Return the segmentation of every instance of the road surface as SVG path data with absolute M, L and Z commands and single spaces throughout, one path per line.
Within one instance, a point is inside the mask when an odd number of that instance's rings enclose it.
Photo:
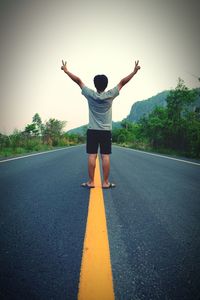
M 195 162 L 174 160 L 167 157 L 159 156 L 117 147 L 113 147 L 113 153 L 111 157 L 111 181 L 116 183 L 117 187 L 111 190 L 103 190 L 103 197 L 105 206 L 115 299 L 124 300 L 189 299 L 187 300 L 200 299 L 200 164 Z M 70 300 L 77 299 L 83 247 L 87 220 L 90 191 L 80 187 L 80 183 L 87 179 L 87 169 L 85 147 L 80 146 L 10 161 L 0 162 L 0 268 L 0 299 L 47 299 Z

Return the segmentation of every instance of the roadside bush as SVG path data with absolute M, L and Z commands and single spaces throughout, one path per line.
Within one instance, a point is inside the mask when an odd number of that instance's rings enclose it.
M 22 154 L 26 151 L 23 150 L 25 149 L 21 147 L 17 147 L 17 149 L 16 147 L 14 153 L 17 154 Z
M 68 146 L 69 144 L 69 142 L 67 138 L 63 137 L 62 139 L 61 137 L 58 143 L 58 146 L 63 147 L 64 146 Z
M 37 151 L 41 149 L 42 147 L 42 143 L 40 139 L 41 138 L 32 138 L 30 139 L 31 138 L 27 139 L 25 145 L 24 144 L 26 150 L 27 149 L 29 151 Z

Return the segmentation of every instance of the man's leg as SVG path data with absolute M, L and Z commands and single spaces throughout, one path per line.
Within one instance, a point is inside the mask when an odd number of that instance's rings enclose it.
M 83 187 L 94 187 L 94 174 L 96 165 L 96 161 L 98 150 L 98 142 L 96 136 L 96 132 L 97 131 L 88 129 L 87 131 L 87 135 L 86 150 L 88 154 L 88 170 L 89 180 L 85 183 L 82 184 Z
M 109 185 L 109 181 L 110 165 L 110 155 L 108 154 L 101 154 L 102 162 L 103 174 L 103 178 L 104 178 L 102 186 L 104 187 L 108 187 Z
M 88 186 L 94 186 L 94 175 L 96 164 L 96 162 L 97 154 L 88 154 L 88 167 L 89 181 L 87 183 Z

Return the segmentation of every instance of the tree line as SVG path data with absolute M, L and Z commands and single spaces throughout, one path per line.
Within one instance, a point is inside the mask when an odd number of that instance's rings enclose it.
M 162 152 L 162 153 L 177 154 L 190 157 L 200 158 L 200 107 L 196 107 L 194 110 L 192 105 L 199 95 L 200 89 L 188 89 L 183 80 L 179 78 L 176 88 L 170 91 L 166 99 L 167 107 L 157 107 L 147 116 L 142 117 L 136 124 L 125 119 L 121 123 L 120 128 L 113 129 L 112 135 L 113 143 L 128 147 L 142 150 Z M 86 126 L 84 126 L 82 134 L 71 134 L 64 132 L 66 121 L 62 121 L 52 118 L 43 123 L 37 112 L 32 119 L 32 123 L 27 125 L 23 131 L 16 130 L 10 135 L 4 135 L 0 133 L 0 156 L 9 156 L 15 154 L 20 154 L 26 152 L 47 150 L 56 147 L 60 147 L 86 143 Z
M 172 153 L 196 158 L 200 158 L 200 107 L 196 107 L 195 109 L 191 109 L 192 105 L 199 95 L 199 89 L 193 89 L 191 90 L 187 88 L 183 80 L 179 77 L 178 83 L 175 89 L 170 91 L 166 99 L 167 105 L 166 107 L 157 107 L 147 116 L 141 118 L 138 123 L 133 123 L 126 120 L 122 121 L 121 128 L 115 129 L 113 131 L 113 142 L 130 147 L 145 150 L 150 150 L 168 153 Z
M 32 123 L 26 125 L 25 129 L 22 131 L 16 130 L 10 135 L 5 135 L 0 133 L 0 156 L 7 156 L 29 152 L 38 151 L 48 150 L 54 147 L 60 147 L 74 145 L 84 143 L 85 140 L 83 136 L 78 134 L 69 134 L 64 132 L 64 128 L 67 122 L 51 118 L 47 121 L 43 123 L 41 118 L 37 112 L 32 119 Z

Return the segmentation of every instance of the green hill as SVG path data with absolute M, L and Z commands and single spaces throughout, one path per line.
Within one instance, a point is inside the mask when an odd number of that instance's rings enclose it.
M 72 129 L 68 131 L 67 132 L 67 133 L 72 134 L 77 134 L 84 135 L 86 132 L 87 128 L 87 124 L 73 129 Z M 121 127 L 120 123 L 122 122 L 112 122 L 112 127 L 113 129 Z
M 162 107 L 166 107 L 167 104 L 166 99 L 169 93 L 169 91 L 164 91 L 147 99 L 135 102 L 132 106 L 129 115 L 123 120 L 127 120 L 135 123 L 139 121 L 141 117 L 146 116 L 147 116 L 158 106 Z M 86 125 L 73 129 L 69 130 L 68 133 L 71 134 L 78 134 L 83 135 L 85 134 L 87 129 L 87 125 Z M 197 89 L 199 95 L 196 101 L 190 106 L 190 110 L 193 111 L 198 107 L 200 107 L 200 88 Z M 114 122 L 112 123 L 113 129 L 121 127 L 120 122 Z
M 85 125 L 72 129 L 66 132 L 69 134 L 77 134 L 84 135 L 87 129 L 87 125 Z
M 128 115 L 126 119 L 129 121 L 133 122 L 137 122 L 139 121 L 141 117 L 146 116 L 154 110 L 157 106 L 166 107 L 167 103 L 166 104 L 166 99 L 169 93 L 169 91 L 164 91 L 160 93 L 145 100 L 138 101 L 133 104 L 131 108 L 130 114 Z
M 142 116 L 148 116 L 155 108 L 159 106 L 162 107 L 166 107 L 167 103 L 166 100 L 169 93 L 169 91 L 164 91 L 160 93 L 145 100 L 138 101 L 133 104 L 129 115 L 127 116 L 126 120 L 133 122 L 138 122 Z M 193 111 L 198 107 L 200 107 L 200 88 L 198 88 L 197 91 L 199 96 L 198 96 L 196 101 L 190 105 L 189 110 Z

